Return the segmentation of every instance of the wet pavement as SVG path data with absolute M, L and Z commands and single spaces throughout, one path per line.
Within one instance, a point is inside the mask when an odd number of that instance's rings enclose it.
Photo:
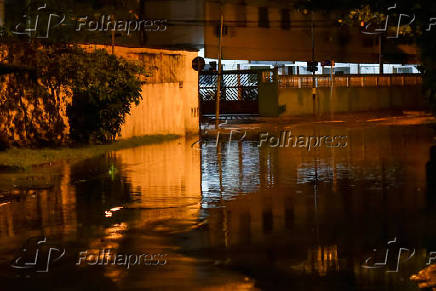
M 129 149 L 74 164 L 61 164 L 50 170 L 41 169 L 45 187 L 7 191 L 14 199 L 0 199 L 0 290 L 116 290 L 163 289 L 252 290 L 419 290 L 418 284 L 409 278 L 426 267 L 436 251 L 435 159 L 431 160 L 430 149 L 435 143 L 433 129 L 427 125 L 400 123 L 367 124 L 357 126 L 331 122 L 281 126 L 267 129 L 268 138 L 259 148 L 259 139 L 251 137 L 216 142 L 214 138 L 201 140 L 184 139 Z M 23 175 L 18 173 L 0 173 L 0 186 Z M 304 140 L 323 137 L 324 142 L 309 148 Z M 35 264 L 35 250 L 40 250 Z

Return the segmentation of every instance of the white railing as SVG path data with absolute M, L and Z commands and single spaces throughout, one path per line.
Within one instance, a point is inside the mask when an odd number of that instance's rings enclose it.
M 418 74 L 396 74 L 392 75 L 345 75 L 341 76 L 319 75 L 315 75 L 315 85 L 317 88 L 342 87 L 348 88 L 353 87 L 382 87 L 405 86 L 414 86 L 422 84 L 422 76 Z M 313 84 L 313 76 L 309 75 L 278 75 L 279 88 L 312 88 Z

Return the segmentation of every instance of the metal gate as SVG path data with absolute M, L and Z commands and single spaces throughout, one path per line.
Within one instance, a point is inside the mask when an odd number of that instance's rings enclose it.
M 259 114 L 258 103 L 259 86 L 260 72 L 247 70 L 239 70 L 237 71 L 226 71 L 222 72 L 221 88 L 220 109 L 220 114 Z M 204 115 L 215 114 L 217 90 L 218 73 L 215 71 L 204 71 L 199 74 L 199 88 L 200 106 L 201 114 Z

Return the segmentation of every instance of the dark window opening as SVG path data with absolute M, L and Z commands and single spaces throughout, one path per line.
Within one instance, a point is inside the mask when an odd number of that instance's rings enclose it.
M 266 7 L 259 7 L 258 10 L 259 17 L 259 21 L 258 25 L 259 27 L 268 28 L 270 27 L 269 19 L 268 8 Z
M 238 21 L 237 25 L 241 27 L 246 27 L 247 25 L 247 6 L 245 4 L 241 4 L 239 7 L 238 18 L 237 22 Z
M 285 30 L 289 30 L 291 26 L 290 11 L 289 9 L 282 9 L 281 12 L 281 28 Z

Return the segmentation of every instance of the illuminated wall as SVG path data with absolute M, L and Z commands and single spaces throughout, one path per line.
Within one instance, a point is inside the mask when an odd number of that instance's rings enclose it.
M 161 50 L 156 49 L 115 47 L 115 54 L 128 60 L 138 62 L 147 72 L 142 89 L 142 100 L 138 106 L 132 104 L 131 111 L 122 127 L 121 138 L 128 138 L 139 136 L 160 134 L 191 135 L 198 134 L 199 126 L 198 85 L 198 73 L 192 69 L 192 60 L 197 56 L 197 52 Z M 14 75 L 1 76 L 3 81 L 0 87 L 1 98 L 0 132 L 6 136 L 10 142 L 18 145 L 36 143 L 40 145 L 41 141 L 62 144 L 68 140 L 70 130 L 66 110 L 72 99 L 65 95 L 67 89 L 63 88 L 59 91 L 54 91 L 55 98 L 35 98 L 34 93 L 28 90 L 16 94 L 11 98 L 6 98 L 9 88 L 14 88 L 23 80 Z M 82 45 L 86 50 L 91 51 L 98 48 L 104 48 L 111 52 L 111 47 L 92 45 Z M 2 56 L 6 54 L 5 50 L 2 50 Z
M 137 48 L 115 47 L 115 54 L 126 59 L 139 62 L 143 65 L 149 76 L 145 79 L 146 84 L 142 88 L 142 102 L 137 106 L 133 105 L 131 109 L 131 114 L 126 117 L 126 122 L 122 127 L 121 138 L 128 138 L 138 136 L 157 134 L 169 134 L 186 135 L 197 134 L 199 126 L 198 117 L 198 73 L 192 69 L 192 60 L 198 55 L 197 52 L 163 50 L 159 49 Z M 111 52 L 111 46 L 98 46 L 90 45 L 88 49 L 99 48 L 104 48 Z
M 407 87 L 366 88 L 335 88 L 333 94 L 330 88 L 319 88 L 317 92 L 316 107 L 317 114 L 325 115 L 339 113 L 390 110 L 425 110 L 427 106 L 420 86 L 409 86 Z M 309 88 L 279 88 L 279 105 L 286 106 L 286 110 L 280 116 L 292 116 L 313 115 L 313 105 L 312 90 Z

